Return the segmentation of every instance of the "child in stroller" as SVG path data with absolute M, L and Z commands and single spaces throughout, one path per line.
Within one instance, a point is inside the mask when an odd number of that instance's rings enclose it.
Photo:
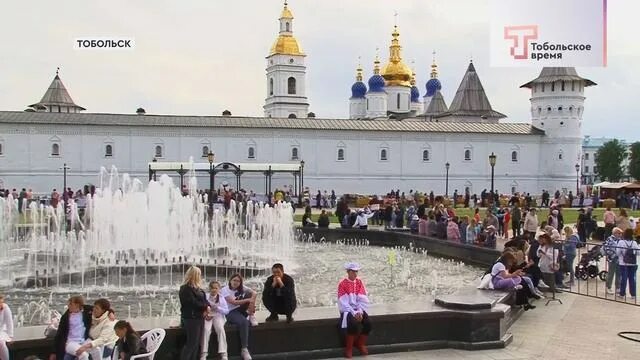
M 600 271 L 598 265 L 599 261 L 602 257 L 601 250 L 601 245 L 597 245 L 587 252 L 581 255 L 581 259 L 576 267 L 575 272 L 577 278 L 584 280 L 591 278 L 599 277 L 601 281 L 605 281 L 607 276 L 607 271 Z

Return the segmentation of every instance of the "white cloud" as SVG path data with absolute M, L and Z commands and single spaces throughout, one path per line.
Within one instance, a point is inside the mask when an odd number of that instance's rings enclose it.
M 220 1 L 202 0 L 179 1 L 153 0 L 96 2 L 76 1 L 54 2 L 41 0 L 29 2 L 10 2 L 3 5 L 4 18 L 0 25 L 0 33 L 4 34 L 0 60 L 0 110 L 21 110 L 41 98 L 57 66 L 61 66 L 61 76 L 75 101 L 92 112 L 133 112 L 141 105 L 150 113 L 187 114 L 219 114 L 227 108 L 237 115 L 261 116 L 265 93 L 264 59 L 277 33 L 277 20 L 283 1 L 269 0 Z M 405 61 L 415 60 L 421 93 L 428 76 L 432 50 L 436 50 L 445 99 L 450 103 L 471 56 L 494 109 L 509 115 L 509 121 L 529 121 L 529 92 L 518 87 L 537 75 L 540 69 L 495 69 L 489 67 L 488 36 L 489 17 L 487 0 L 402 0 L 336 0 L 332 1 L 290 0 L 290 7 L 295 15 L 294 31 L 308 57 L 308 92 L 312 110 L 320 117 L 347 117 L 349 88 L 354 80 L 357 59 L 360 55 L 368 78 L 377 46 L 384 61 L 388 56 L 388 47 L 396 11 Z M 597 87 L 588 88 L 583 130 L 585 134 L 617 136 L 633 140 L 638 138 L 635 92 L 640 86 L 640 45 L 629 30 L 629 24 L 635 23 L 635 2 L 627 1 L 609 2 L 609 66 L 605 68 L 578 68 L 580 74 L 597 82 Z M 137 48 L 132 52 L 102 52 L 73 50 L 73 39 L 82 36 L 115 36 L 135 37 Z

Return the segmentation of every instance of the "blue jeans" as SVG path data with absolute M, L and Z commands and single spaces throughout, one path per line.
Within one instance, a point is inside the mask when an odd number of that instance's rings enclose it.
M 247 318 L 247 314 L 242 312 L 237 309 L 234 309 L 227 314 L 227 319 L 228 323 L 235 325 L 237 327 L 240 338 L 241 348 L 248 348 L 248 344 L 250 323 Z
M 620 291 L 620 296 L 626 296 L 626 290 L 627 280 L 628 278 L 629 290 L 632 297 L 636 297 L 636 274 L 638 266 L 636 265 L 620 265 L 619 268 L 621 278 Z
M 574 263 L 576 256 L 576 254 L 568 254 L 570 255 L 565 255 L 565 259 L 569 268 L 570 278 L 569 276 L 569 281 L 573 282 L 575 279 L 575 268 Z

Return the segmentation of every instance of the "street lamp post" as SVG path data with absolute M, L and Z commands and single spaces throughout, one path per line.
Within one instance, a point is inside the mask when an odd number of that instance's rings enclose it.
M 445 165 L 446 171 L 445 189 L 445 198 L 448 198 L 448 182 L 449 174 L 450 164 L 448 161 Z
M 489 160 L 491 167 L 491 193 L 494 197 L 495 196 L 494 191 L 494 171 L 496 163 L 497 157 L 493 152 L 492 152 L 490 156 L 489 155 Z
M 66 194 L 67 190 L 67 170 L 68 170 L 72 169 L 66 165 L 68 164 L 64 163 L 62 168 L 61 168 L 63 171 L 63 194 Z
M 298 205 L 301 209 L 303 206 L 303 202 L 304 182 L 304 167 L 305 163 L 303 159 L 300 162 L 300 187 Z
M 153 181 L 157 181 L 156 172 L 156 170 L 153 170 Z M 152 161 L 152 162 L 156 163 L 157 162 L 157 158 L 155 156 Z
M 578 196 L 579 192 L 579 183 L 580 175 L 579 177 L 580 165 L 578 164 L 575 165 L 576 175 L 576 194 L 574 195 Z
M 208 199 L 209 207 L 209 213 L 212 214 L 213 212 L 213 202 L 214 198 L 213 194 L 214 188 L 214 171 L 213 166 L 214 158 L 215 156 L 213 152 L 209 151 L 208 155 L 207 153 L 207 158 L 210 166 L 209 170 L 210 180 L 210 190 Z

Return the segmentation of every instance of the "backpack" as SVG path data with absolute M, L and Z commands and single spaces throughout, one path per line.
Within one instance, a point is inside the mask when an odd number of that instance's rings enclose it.
M 623 260 L 626 265 L 636 265 L 637 261 L 635 251 L 633 248 L 633 244 L 630 245 L 630 247 L 628 243 L 625 245 L 628 245 L 625 251 L 623 256 Z
M 616 252 L 617 242 L 613 236 L 610 236 L 606 241 L 604 245 L 601 249 L 601 251 L 602 255 L 606 256 L 608 261 L 610 262 L 615 261 L 619 258 Z

